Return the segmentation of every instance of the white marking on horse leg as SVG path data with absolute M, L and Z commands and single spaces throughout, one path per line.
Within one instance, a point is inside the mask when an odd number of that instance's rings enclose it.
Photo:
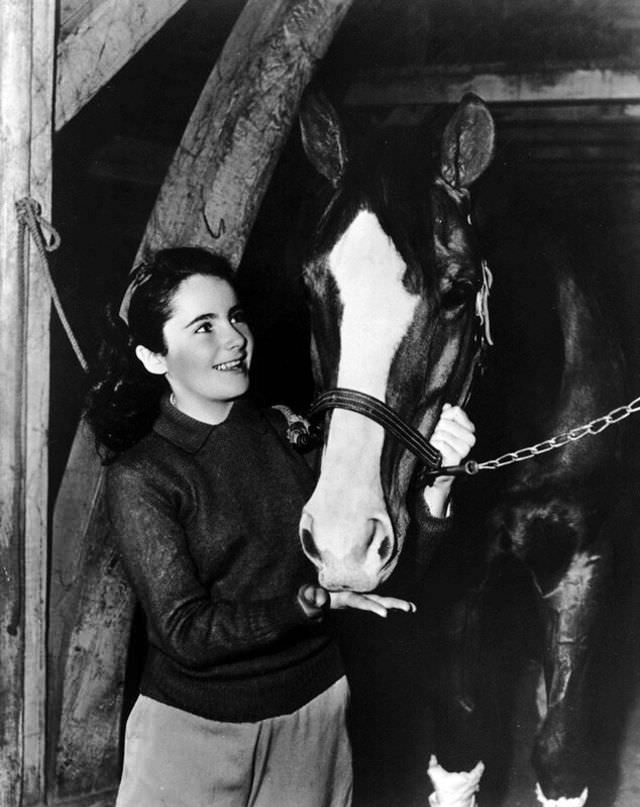
M 435 790 L 429 797 L 429 807 L 476 807 L 476 794 L 480 786 L 480 780 L 484 771 L 484 765 L 480 760 L 470 772 L 448 772 L 438 764 L 436 757 L 432 755 L 429 763 L 428 774 Z
M 550 799 L 545 797 L 538 782 L 536 785 L 536 796 L 538 801 L 545 807 L 584 807 L 588 797 L 588 788 L 585 787 L 579 797 L 561 797 L 554 799 Z

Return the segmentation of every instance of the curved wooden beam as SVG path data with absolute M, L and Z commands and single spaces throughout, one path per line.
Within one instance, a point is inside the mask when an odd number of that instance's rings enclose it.
M 238 265 L 265 191 L 297 110 L 298 102 L 318 60 L 323 56 L 353 0 L 300 0 L 296 2 L 249 0 L 239 18 L 201 95 L 170 167 L 151 216 L 138 258 L 146 250 L 172 243 L 208 246 L 226 255 L 234 266 Z

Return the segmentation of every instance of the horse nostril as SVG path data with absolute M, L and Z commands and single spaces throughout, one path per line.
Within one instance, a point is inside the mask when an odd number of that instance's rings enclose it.
M 367 546 L 377 552 L 378 556 L 383 563 L 386 563 L 393 551 L 393 542 L 383 522 L 377 518 L 373 518 L 369 520 L 369 533 L 367 541 Z
M 316 561 L 320 561 L 320 554 L 315 544 L 311 531 L 305 527 L 300 530 L 300 538 L 303 549 L 306 555 L 311 559 Z

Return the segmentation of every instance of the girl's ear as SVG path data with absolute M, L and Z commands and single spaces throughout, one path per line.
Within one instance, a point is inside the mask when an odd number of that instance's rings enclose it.
M 142 345 L 137 345 L 135 349 L 136 356 L 141 362 L 147 371 L 152 374 L 163 375 L 167 372 L 165 357 L 162 354 L 153 352 L 144 346 Z

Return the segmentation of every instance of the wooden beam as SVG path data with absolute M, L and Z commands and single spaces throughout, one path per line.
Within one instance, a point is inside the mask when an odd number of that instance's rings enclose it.
M 0 50 L 0 117 L 13 123 L 7 127 L 7 138 L 0 140 L 2 170 L 0 177 L 0 263 L 3 267 L 3 277 L 0 286 L 0 317 L 4 325 L 0 332 L 0 419 L 6 425 L 0 432 L 0 485 L 3 491 L 3 506 L 0 512 L 0 656 L 0 795 L 8 805 L 19 805 L 22 794 L 22 748 L 24 705 L 22 690 L 24 657 L 23 587 L 24 495 L 25 446 L 22 431 L 24 420 L 23 400 L 24 394 L 23 366 L 25 293 L 15 250 L 17 231 L 13 202 L 26 193 L 28 184 L 30 104 L 24 93 L 17 92 L 30 72 L 31 40 L 31 10 L 28 4 L 15 0 L 0 6 L 0 35 L 2 39 Z M 29 32 L 28 46 L 19 32 Z
M 0 520 L 0 803 L 7 807 L 40 803 L 44 796 L 45 716 L 46 680 L 47 462 L 50 297 L 37 252 L 28 241 L 21 261 L 15 202 L 29 196 L 41 204 L 45 217 L 50 219 L 55 0 L 4 0 L 0 5 L 0 119 L 3 123 L 0 144 L 0 263 L 3 272 L 0 288 L 0 484 L 2 495 Z
M 171 243 L 194 244 L 211 247 L 226 255 L 234 266 L 238 265 L 265 191 L 296 112 L 299 99 L 319 59 L 323 56 L 352 0 L 272 0 L 267 5 L 261 0 L 249 0 L 240 16 L 198 101 L 154 207 L 138 257 L 147 250 Z
M 527 136 L 527 130 L 546 125 L 559 132 L 574 133 L 569 135 L 579 140 L 585 128 L 597 128 L 603 137 L 609 138 L 622 137 L 624 129 L 633 132 L 632 139 L 637 139 L 636 130 L 640 122 L 640 104 L 621 101 L 611 101 L 603 103 L 580 103 L 564 101 L 551 104 L 524 104 L 493 105 L 492 113 L 499 127 L 513 123 L 513 136 Z M 376 126 L 395 127 L 412 127 L 424 125 L 433 114 L 436 104 L 407 104 L 387 107 L 359 107 L 374 122 Z M 104 176 L 108 176 L 109 167 L 112 166 L 114 179 L 124 179 L 122 171 L 118 172 L 118 164 L 126 165 L 126 158 L 108 143 L 95 159 L 105 161 L 106 165 L 101 165 Z M 94 170 L 93 175 L 100 176 Z M 133 154 L 129 159 L 134 160 Z
M 49 646 L 51 657 L 50 691 L 51 695 L 49 743 L 52 749 L 50 774 L 51 786 L 47 805 L 58 805 L 81 795 L 109 793 L 112 804 L 119 777 L 119 742 L 123 697 L 123 682 L 133 609 L 133 597 L 115 555 L 115 549 L 109 538 L 109 528 L 102 495 L 103 470 L 97 461 L 93 437 L 85 423 L 80 423 L 54 511 Z
M 151 248 L 170 243 L 209 245 L 224 253 L 237 265 L 274 166 L 293 121 L 300 96 L 353 0 L 249 0 L 240 16 L 198 102 L 159 195 L 142 244 Z M 128 602 L 123 595 L 118 570 L 113 563 L 101 508 L 101 470 L 88 429 L 80 424 L 56 505 L 53 534 L 52 620 L 59 604 L 64 623 L 52 624 L 52 654 L 57 660 L 52 678 L 59 683 L 57 718 L 51 734 L 58 754 L 48 805 L 117 784 L 117 746 L 124 667 L 123 652 L 128 640 Z M 226 231 L 218 241 L 211 236 L 204 215 L 214 229 L 224 217 Z M 68 559 L 59 565 L 57 557 Z
M 77 113 L 143 46 L 184 4 L 187 0 L 126 0 L 101 0 L 98 4 L 94 1 L 83 3 L 74 9 L 72 18 L 61 20 L 62 39 L 58 45 L 55 117 L 55 125 L 58 130 Z
M 640 101 L 640 71 L 608 68 L 592 69 L 563 67 L 519 73 L 515 73 L 504 66 L 472 65 L 452 68 L 422 68 L 372 71 L 355 78 L 345 96 L 345 104 L 353 106 L 387 106 L 455 103 L 467 92 L 475 92 L 487 102 L 495 104 L 591 102 L 620 101 L 632 103 Z

